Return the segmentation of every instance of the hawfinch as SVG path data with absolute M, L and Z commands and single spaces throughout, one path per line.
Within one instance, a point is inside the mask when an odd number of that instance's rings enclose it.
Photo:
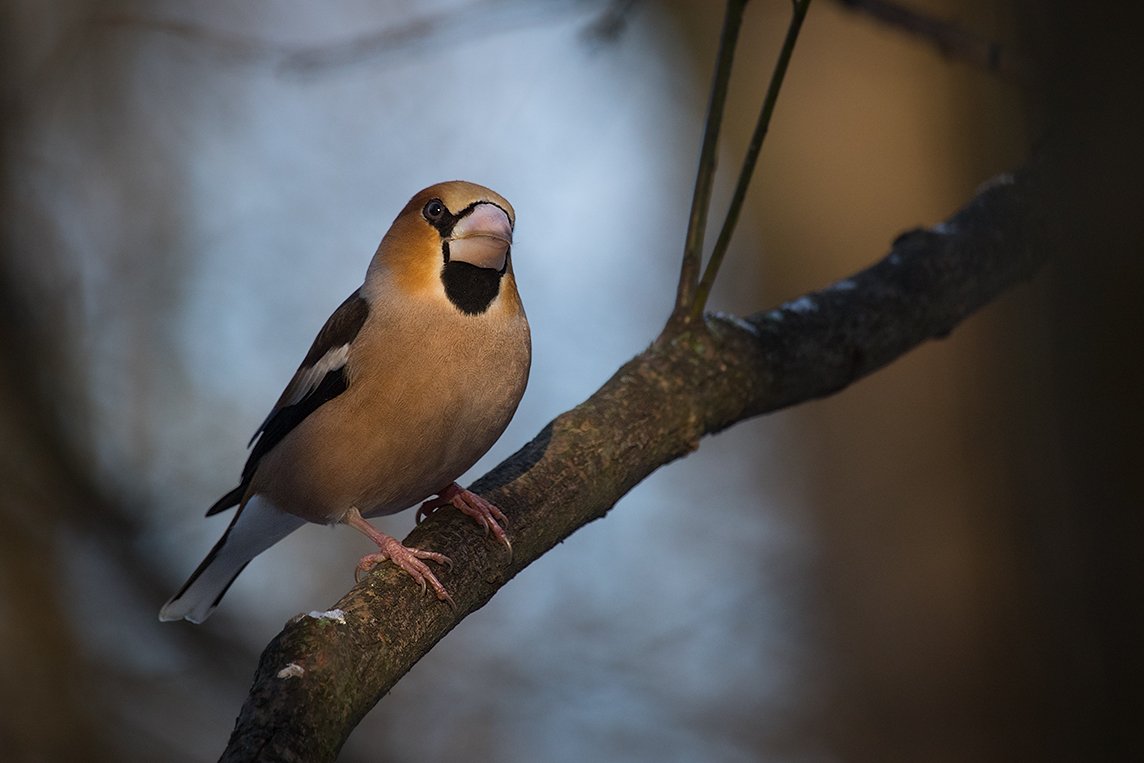
M 451 606 L 452 599 L 425 562 L 449 563 L 443 554 L 408 547 L 374 528 L 364 517 L 392 514 L 424 500 L 417 517 L 449 504 L 470 516 L 511 551 L 501 510 L 455 483 L 501 436 L 522 398 L 531 364 L 530 331 L 513 276 L 511 253 L 514 212 L 508 201 L 487 188 L 456 180 L 432 186 L 415 195 L 395 219 L 370 262 L 363 285 L 345 300 L 326 322 L 292 379 L 254 436 L 240 484 L 211 507 L 208 516 L 237 505 L 237 513 L 220 540 L 160 614 L 160 620 L 204 621 L 248 562 L 305 523 L 347 524 L 368 536 L 379 548 L 359 561 L 359 573 L 388 558 Z

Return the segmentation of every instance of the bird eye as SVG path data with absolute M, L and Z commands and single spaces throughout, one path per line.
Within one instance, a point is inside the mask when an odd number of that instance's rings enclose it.
M 437 222 L 444 216 L 446 209 L 440 200 L 434 198 L 425 205 L 423 212 L 424 216 L 431 222 Z

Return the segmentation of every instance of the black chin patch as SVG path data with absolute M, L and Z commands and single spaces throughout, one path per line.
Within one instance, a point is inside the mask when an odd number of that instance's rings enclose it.
M 503 272 L 487 268 L 481 268 L 466 262 L 450 260 L 446 262 L 442 271 L 442 279 L 446 294 L 452 303 L 463 312 L 470 315 L 478 315 L 486 311 L 499 292 L 500 282 Z

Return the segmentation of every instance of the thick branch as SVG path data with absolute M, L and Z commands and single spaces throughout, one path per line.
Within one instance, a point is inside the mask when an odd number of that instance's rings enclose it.
M 501 506 L 512 520 L 513 563 L 507 565 L 497 545 L 456 512 L 439 512 L 408 536 L 407 543 L 444 552 L 456 562 L 453 570 L 439 573 L 456 600 L 456 612 L 425 595 L 392 565 L 383 565 L 335 604 L 344 615 L 327 618 L 302 617 L 288 624 L 266 649 L 223 760 L 332 760 L 356 724 L 411 666 L 465 616 L 484 605 L 508 580 L 578 528 L 600 517 L 649 473 L 695 449 L 701 438 L 749 417 L 836 392 L 930 338 L 945 336 L 961 321 L 1013 285 L 1031 276 L 1047 258 L 1049 235 L 1034 174 L 997 180 L 943 224 L 899 236 L 887 258 L 852 277 L 771 311 L 744 318 L 710 314 L 702 324 L 662 336 L 647 350 L 627 363 L 589 400 L 553 420 L 532 442 L 476 483 L 474 488 Z

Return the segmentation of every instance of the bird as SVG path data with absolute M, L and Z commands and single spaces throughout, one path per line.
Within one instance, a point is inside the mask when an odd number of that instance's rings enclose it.
M 420 502 L 417 521 L 447 505 L 459 509 L 504 545 L 511 560 L 506 517 L 498 507 L 455 482 L 501 437 L 523 396 L 531 365 L 530 329 L 512 270 L 512 246 L 515 212 L 507 200 L 486 187 L 462 180 L 433 185 L 415 194 L 396 217 L 369 263 L 363 282 L 325 322 L 304 359 L 248 445 L 250 451 L 238 485 L 208 509 L 208 517 L 236 506 L 236 514 L 220 539 L 178 592 L 160 609 L 160 620 L 202 622 L 212 613 L 237 576 L 253 558 L 307 523 L 345 524 L 365 534 L 378 548 L 360 559 L 354 577 L 388 559 L 452 607 L 453 599 L 426 562 L 452 565 L 442 553 L 410 547 L 374 527 L 367 518 L 397 513 Z

